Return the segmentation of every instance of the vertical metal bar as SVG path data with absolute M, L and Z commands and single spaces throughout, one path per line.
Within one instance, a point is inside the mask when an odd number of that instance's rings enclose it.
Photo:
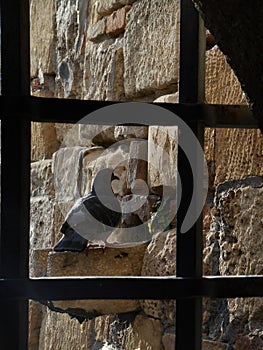
M 205 73 L 205 30 L 203 21 L 194 6 L 191 0 L 181 0 L 180 27 L 180 56 L 179 89 L 179 103 L 201 103 L 204 101 L 205 93 L 204 79 Z
M 2 137 L 1 205 L 1 233 L 0 252 L 1 262 L 0 267 L 1 277 L 18 279 L 28 279 L 29 218 L 30 180 L 30 123 L 24 120 L 19 111 L 17 115 L 8 112 L 2 117 L 1 130 Z M 30 71 L 29 62 L 30 58 L 29 43 L 29 0 L 1 0 L 1 42 L 2 48 L 1 52 L 2 58 L 2 95 L 12 100 L 12 96 L 21 97 L 29 95 L 30 89 Z M 9 301 L 1 300 L 0 304 L 1 312 L 0 343 L 3 348 L 23 350 L 27 350 L 28 301 Z
M 204 99 L 204 68 L 205 39 L 203 23 L 191 0 L 181 0 L 180 55 L 180 66 L 179 99 L 179 103 L 201 103 Z M 193 227 L 187 232 L 183 234 L 180 232 L 180 228 L 187 212 L 193 191 L 193 180 L 192 176 L 198 177 L 198 184 L 202 186 L 201 174 L 192 174 L 190 165 L 183 152 L 179 147 L 178 156 L 178 166 L 182 187 L 182 198 L 180 207 L 177 214 L 177 255 L 176 259 L 177 273 L 178 277 L 202 277 L 202 221 L 201 216 L 197 221 Z M 192 299 L 177 299 L 176 316 L 176 349 L 181 350 L 190 349 L 201 350 L 202 346 L 202 298 L 194 298 Z M 197 137 L 202 144 L 203 133 L 203 129 L 200 123 L 196 120 L 190 126 Z M 179 140 L 184 137 L 182 130 L 179 130 Z M 196 156 L 195 161 L 200 161 Z M 201 169 L 197 165 L 195 169 Z

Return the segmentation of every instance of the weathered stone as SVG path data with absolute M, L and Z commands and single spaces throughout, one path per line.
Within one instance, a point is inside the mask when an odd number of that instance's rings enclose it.
M 29 311 L 28 318 L 29 326 L 28 339 L 28 343 L 30 346 L 30 350 L 39 350 L 39 335 L 42 321 L 43 313 L 43 307 L 42 305 L 31 300 L 29 300 Z
M 31 259 L 32 263 L 30 267 L 30 277 L 43 277 L 47 276 L 47 267 L 48 255 L 51 250 L 51 248 L 48 248 L 44 249 L 32 249 Z
M 179 101 L 179 92 L 175 92 L 175 93 L 164 95 L 161 96 L 154 100 L 153 102 L 158 103 L 178 103 Z
M 216 202 L 218 211 L 217 215 L 217 219 L 219 223 L 219 240 L 220 248 L 219 269 L 221 275 L 261 275 L 263 272 L 263 260 L 261 248 L 263 244 L 262 232 L 263 200 L 262 178 L 261 183 L 253 185 L 253 177 L 249 186 L 249 179 L 245 179 L 245 187 L 242 187 L 242 180 L 225 183 L 222 191 L 218 193 Z M 248 322 L 248 326 L 251 331 L 262 326 L 263 318 L 262 310 L 263 304 L 262 298 L 240 298 L 238 299 L 228 299 L 228 306 L 231 322 L 234 328 L 234 320 L 244 324 Z
M 31 163 L 31 195 L 32 197 L 43 196 L 47 196 L 51 198 L 55 197 L 55 193 L 52 172 L 52 160 L 42 160 L 40 161 Z
M 239 179 L 254 175 L 263 176 L 263 137 L 260 130 L 240 129 L 216 129 L 215 134 L 215 146 L 214 150 L 215 172 L 215 185 L 223 182 L 227 180 Z
M 31 77 L 37 77 L 40 69 L 43 73 L 52 74 L 55 72 L 55 67 L 54 63 L 55 59 L 55 48 L 54 44 L 55 38 L 55 0 L 45 0 L 40 2 L 36 0 L 30 0 L 30 23 L 32 24 L 30 27 L 30 65 Z
M 202 346 L 202 350 L 227 350 L 228 346 L 228 344 L 216 341 L 204 340 L 203 339 Z
M 101 146 L 105 147 L 110 145 L 114 143 L 115 142 L 114 131 L 114 126 L 93 125 L 81 124 L 79 126 L 79 134 L 80 144 L 84 146 L 88 146 L 92 144 Z
M 162 337 L 162 344 L 164 348 L 164 350 L 174 350 L 175 348 L 175 329 L 173 328 L 168 331 L 166 331 Z
M 144 315 L 138 315 L 135 320 L 134 323 L 134 327 L 135 335 L 140 341 L 140 345 L 139 349 L 142 350 L 154 350 L 161 349 L 161 342 L 162 328 L 160 320 L 157 320 L 153 318 L 142 316 Z
M 99 40 L 103 36 L 105 35 L 106 31 L 106 18 L 103 18 L 91 26 L 89 29 L 88 39 L 95 42 Z
M 237 337 L 235 347 L 236 350 L 249 350 L 247 349 L 256 350 L 261 350 L 263 347 L 262 331 L 261 334 L 254 334 L 248 335 L 238 334 Z
M 114 11 L 124 6 L 124 5 L 128 5 L 131 4 L 137 0 L 99 0 L 97 10 L 100 15 L 103 16 L 109 15 Z
M 106 20 L 106 34 L 112 36 L 117 36 L 122 33 L 124 32 L 126 25 L 126 16 L 127 12 L 131 9 L 131 6 L 125 6 L 120 9 L 116 11 L 113 12 Z
M 114 132 L 114 136 L 116 141 L 119 141 L 124 139 L 133 138 L 147 139 L 148 135 L 148 127 L 146 126 L 115 126 Z
M 142 269 L 142 276 L 176 276 L 175 256 L 176 258 L 176 236 L 175 229 L 171 231 L 159 233 L 153 236 L 152 240 L 148 246 L 145 254 Z M 167 322 L 173 323 L 175 319 L 175 308 L 176 302 L 173 300 L 141 300 L 141 306 L 146 314 L 153 317 L 160 319 Z
M 133 191 L 131 192 L 140 195 L 149 195 L 149 189 L 147 183 L 147 169 L 148 149 L 148 145 L 147 141 L 137 140 L 139 141 L 131 141 L 130 148 L 130 157 L 128 163 L 128 176 L 127 183 L 128 181 L 128 186 Z
M 148 158 L 148 181 L 151 188 L 162 186 L 162 185 L 167 186 L 175 187 L 176 185 L 177 154 L 178 132 L 178 128 L 170 126 L 169 127 L 157 126 L 149 126 L 149 135 Z
M 55 126 L 54 123 L 43 123 L 31 122 L 31 135 L 32 133 L 31 142 L 31 161 L 35 161 L 52 158 L 52 154 L 57 151 L 60 145 L 57 139 Z
M 123 60 L 123 38 L 112 39 L 112 38 L 97 44 L 87 45 L 86 47 L 84 67 L 84 90 L 82 86 L 83 99 L 96 100 L 106 100 L 119 101 L 124 100 L 124 92 L 123 73 L 124 69 Z
M 174 91 L 178 81 L 179 37 L 179 0 L 160 0 L 153 2 L 142 0 L 133 4 L 132 8 L 127 15 L 127 23 L 125 32 L 124 51 L 124 64 L 125 70 L 124 75 L 125 93 L 128 98 L 133 97 L 144 94 L 143 95 L 162 90 L 166 93 Z
M 140 275 L 144 253 L 146 248 L 147 244 L 143 244 L 135 247 L 127 248 L 112 248 L 108 247 L 106 250 L 100 249 L 90 249 L 86 255 L 84 254 L 67 252 L 63 253 L 50 252 L 48 258 L 48 266 L 47 273 L 49 277 L 60 276 L 136 276 Z M 82 309 L 84 312 L 94 314 L 107 314 L 128 312 L 136 310 L 139 306 L 139 302 L 135 300 L 76 300 L 72 301 L 53 301 L 54 306 L 63 310 L 72 309 Z
M 48 276 L 52 277 L 55 276 L 139 276 L 141 273 L 142 264 L 144 253 L 147 245 L 146 243 L 133 247 L 128 247 L 118 248 L 108 247 L 104 250 L 99 248 L 90 249 L 87 254 L 83 253 L 64 252 L 62 253 L 50 252 L 48 259 Z
M 246 97 L 241 88 L 241 86 L 236 76 L 231 68 L 227 62 L 226 58 L 217 46 L 214 46 L 212 49 L 206 52 L 206 62 L 205 85 L 205 97 L 206 103 L 215 104 L 248 104 Z
M 63 349 L 68 350 L 76 348 L 86 350 L 91 349 L 95 342 L 93 331 L 94 327 L 94 322 L 93 320 L 86 322 L 80 323 L 77 319 L 73 319 L 67 314 L 63 314 L 56 312 L 51 311 L 47 309 L 42 323 L 41 328 L 39 343 L 39 349 L 52 349 L 56 350 Z
M 56 200 L 61 201 L 66 201 L 75 200 L 81 197 L 81 176 L 83 160 L 84 155 L 87 150 L 87 147 L 79 147 L 75 147 L 65 148 L 60 148 L 53 156 L 53 168 L 54 180 L 56 195 Z

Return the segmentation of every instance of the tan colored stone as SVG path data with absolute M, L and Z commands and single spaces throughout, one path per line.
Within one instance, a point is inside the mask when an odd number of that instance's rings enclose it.
M 46 350 L 50 349 L 55 350 L 73 350 L 71 349 L 89 350 L 91 349 L 95 341 L 93 332 L 94 322 L 93 320 L 80 324 L 77 319 L 73 319 L 68 315 L 55 312 L 51 311 L 47 309 L 45 316 L 42 323 L 39 342 L 39 349 Z
M 170 331 L 165 333 L 162 337 L 162 342 L 164 349 L 165 350 L 174 350 L 175 348 L 175 329 L 173 329 Z
M 32 122 L 31 125 L 31 161 L 35 161 L 52 158 L 52 154 L 57 151 L 60 145 L 57 139 L 54 123 L 44 123 Z
M 138 315 L 135 320 L 134 323 L 134 327 L 135 335 L 140 341 L 140 345 L 139 349 L 142 350 L 154 350 L 161 349 L 161 345 L 162 327 L 160 320 L 154 319 L 155 318 L 146 317 L 142 315 Z
M 100 15 L 103 16 L 109 15 L 114 11 L 126 5 L 132 4 L 132 3 L 136 1 L 137 0 L 98 0 L 98 5 L 97 10 Z
M 263 274 L 263 259 L 262 252 L 263 240 L 262 233 L 263 199 L 263 188 L 258 188 L 246 185 L 245 187 L 233 187 L 230 182 L 229 188 L 225 190 L 219 195 L 217 208 L 219 211 L 218 218 L 220 226 L 219 238 L 220 248 L 219 270 L 222 275 L 259 275 Z M 244 321 L 248 319 L 248 324 L 251 331 L 261 327 L 263 320 L 262 310 L 263 304 L 262 298 L 241 298 L 237 299 L 228 299 L 228 305 L 231 321 L 235 319 Z
M 154 100 L 153 102 L 158 103 L 178 103 L 179 101 L 179 92 L 175 92 L 175 93 L 164 95 L 161 96 Z
M 148 127 L 146 126 L 127 126 L 123 125 L 125 126 L 115 126 L 114 132 L 114 136 L 116 141 L 119 141 L 124 139 L 133 138 L 147 139 L 148 135 Z
M 252 130 L 250 129 L 216 129 L 214 135 L 215 139 L 214 148 L 214 157 L 216 173 L 215 174 L 215 185 L 223 182 L 229 180 L 244 178 L 250 175 L 263 176 L 263 137 L 259 129 Z
M 133 4 L 132 8 L 127 15 L 127 23 L 124 38 L 124 64 L 125 70 L 124 75 L 125 93 L 128 98 L 154 93 L 158 90 L 163 90 L 163 94 L 176 91 L 178 79 L 179 40 L 179 0 L 161 0 L 150 2 L 146 0 L 142 0 Z
M 31 77 L 37 77 L 40 69 L 43 73 L 52 74 L 55 72 L 54 59 L 55 61 L 55 49 L 54 45 L 55 37 L 55 0 L 44 0 L 40 2 L 37 0 L 30 0 L 30 21 L 31 25 L 30 30 L 30 58 L 31 60 L 30 65 Z
M 43 313 L 43 306 L 40 304 L 31 300 L 29 300 L 29 309 L 28 320 L 29 324 L 28 341 L 29 349 L 32 350 L 39 350 L 39 335 L 42 321 Z
M 48 266 L 47 273 L 49 277 L 60 276 L 140 276 L 142 264 L 144 254 L 147 244 L 143 244 L 135 247 L 127 248 L 112 248 L 108 247 L 106 250 L 100 249 L 90 249 L 87 254 L 83 253 L 78 253 L 66 252 L 62 253 L 50 252 L 48 258 Z M 54 306 L 64 310 L 71 309 L 81 309 L 88 313 L 95 314 L 107 314 L 128 312 L 133 311 L 139 308 L 139 302 L 135 300 L 75 300 L 71 301 L 53 301 Z
M 47 196 L 53 199 L 55 195 L 54 186 L 52 172 L 52 160 L 48 159 L 49 160 L 43 160 L 31 163 L 31 195 L 32 197 L 43 196 Z
M 210 50 L 206 52 L 206 67 L 205 84 L 206 88 L 205 91 L 205 95 L 206 103 L 215 104 L 246 104 L 248 103 L 238 80 L 233 71 L 227 62 L 226 58 L 217 46 L 215 46 Z
M 91 26 L 90 26 L 89 30 L 88 39 L 91 41 L 96 42 L 100 40 L 103 35 L 105 35 L 106 31 L 106 18 L 103 18 Z
M 56 200 L 61 201 L 70 201 L 75 200 L 81 197 L 81 174 L 82 170 L 83 158 L 87 149 L 86 147 L 70 147 L 60 148 L 53 156 L 53 168 L 54 180 L 56 195 Z
M 32 263 L 30 269 L 30 276 L 31 278 L 36 277 L 43 277 L 47 276 L 47 267 L 48 255 L 51 250 L 50 248 L 42 249 L 32 249 L 32 257 L 31 259 Z
M 148 151 L 148 182 L 150 187 L 153 188 L 161 186 L 170 186 L 174 188 L 176 185 L 177 171 L 176 173 L 177 166 L 178 128 L 170 126 L 169 127 L 159 126 L 149 126 L 149 134 L 148 138 L 149 142 Z
M 106 25 L 106 34 L 112 36 L 117 36 L 124 32 L 126 25 L 126 16 L 127 12 L 131 9 L 131 6 L 125 6 L 115 11 L 108 17 L 107 16 Z
M 124 91 L 123 74 L 124 69 L 123 60 L 123 39 L 119 38 L 115 39 L 111 38 L 96 44 L 87 44 L 85 53 L 84 70 L 83 82 L 84 86 L 81 90 L 83 91 L 83 98 L 91 100 L 105 100 L 120 101 L 125 99 Z
M 145 254 L 142 269 L 142 276 L 176 276 L 176 234 L 175 230 L 170 230 L 172 231 L 162 232 L 157 234 L 153 236 L 152 240 L 148 246 Z M 141 306 L 145 313 L 150 316 L 163 320 L 169 320 L 169 322 L 174 322 L 175 314 L 175 308 L 176 302 L 173 300 L 141 300 Z

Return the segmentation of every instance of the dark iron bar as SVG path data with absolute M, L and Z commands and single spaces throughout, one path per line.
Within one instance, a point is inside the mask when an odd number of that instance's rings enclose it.
M 198 278 L 160 277 L 81 277 L 67 278 L 63 277 L 45 278 L 36 278 L 28 280 L 22 279 L 4 279 L 0 280 L 0 297 L 8 300 L 23 299 L 46 300 L 98 299 L 174 299 L 200 297 L 202 296 L 223 298 L 246 297 L 263 297 L 263 275 L 249 276 L 213 276 Z M 121 283 L 122 289 L 118 288 Z
M 1 277 L 26 280 L 28 276 L 29 219 L 30 160 L 30 123 L 20 118 L 20 109 L 18 105 L 13 111 L 3 110 L 4 116 L 1 124 L 2 142 L 1 177 L 1 232 L 0 253 L 1 261 L 0 265 Z M 19 98 L 29 96 L 30 89 L 29 17 L 29 2 L 25 0 L 17 0 L 7 1 L 3 0 L 1 4 L 1 32 L 2 91 L 3 99 L 12 96 Z M 1 298 L 1 317 L 0 338 L 1 348 L 24 350 L 28 349 L 27 343 L 28 323 L 28 300 L 15 300 L 11 302 Z
M 180 47 L 179 102 L 192 104 L 203 103 L 204 99 L 205 45 L 205 32 L 203 22 L 195 8 L 191 0 L 181 0 L 180 33 Z M 201 278 L 202 274 L 202 221 L 201 216 L 189 231 L 183 234 L 179 231 L 186 215 L 193 192 L 193 175 L 197 180 L 197 185 L 202 187 L 202 180 L 203 174 L 198 173 L 192 174 L 189 163 L 180 147 L 179 146 L 178 156 L 178 170 L 180 175 L 182 190 L 182 198 L 177 215 L 177 241 L 176 272 L 178 277 L 184 277 Z M 176 305 L 176 349 L 190 349 L 201 350 L 202 346 L 202 297 L 196 297 L 191 299 L 178 299 Z M 204 125 L 197 115 L 194 117 L 195 123 L 189 125 L 196 136 L 202 145 L 204 130 Z M 179 130 L 179 145 L 184 137 L 183 130 Z M 200 160 L 195 156 L 196 166 Z
M 9 114 L 15 114 L 19 108 L 20 114 L 15 119 L 24 119 L 29 121 L 42 122 L 75 123 L 88 114 L 101 108 L 109 106 L 117 102 L 75 100 L 65 99 L 29 97 L 8 96 L 0 96 L 2 111 L 1 119 L 8 118 Z M 156 103 L 156 105 L 168 110 L 176 114 L 188 124 L 190 121 L 199 119 L 203 121 L 205 127 L 230 128 L 258 128 L 258 121 L 254 118 L 252 113 L 246 105 L 216 105 L 198 104 L 194 103 L 190 104 L 184 104 Z M 102 123 L 111 125 L 109 118 L 106 118 Z M 151 121 L 149 118 L 149 125 L 151 125 Z M 92 118 L 89 123 L 92 124 Z

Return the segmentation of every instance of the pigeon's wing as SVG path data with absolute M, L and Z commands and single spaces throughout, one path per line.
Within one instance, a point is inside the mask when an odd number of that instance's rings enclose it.
M 61 230 L 64 234 L 64 235 L 54 248 L 54 251 L 59 252 L 68 251 L 77 252 L 81 252 L 86 248 L 87 244 L 87 240 L 81 236 L 69 226 L 67 222 L 65 222 L 62 226 Z

